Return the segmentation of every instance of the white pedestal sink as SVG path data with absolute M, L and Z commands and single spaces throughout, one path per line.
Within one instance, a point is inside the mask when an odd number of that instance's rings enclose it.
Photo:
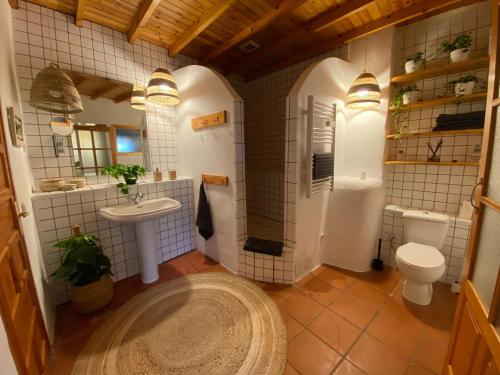
M 152 283 L 158 279 L 158 267 L 156 259 L 154 234 L 152 221 L 158 218 L 172 213 L 178 210 L 181 206 L 180 202 L 169 198 L 161 198 L 159 199 L 147 200 L 136 204 L 132 203 L 118 206 L 101 208 L 100 213 L 102 217 L 108 220 L 124 224 L 135 224 L 135 229 L 140 270 L 142 283 Z

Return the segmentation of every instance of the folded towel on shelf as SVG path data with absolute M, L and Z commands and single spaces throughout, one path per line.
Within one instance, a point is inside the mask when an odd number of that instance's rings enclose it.
M 313 180 L 321 179 L 326 177 L 333 176 L 334 164 L 334 158 L 333 153 L 329 152 L 330 153 L 315 153 L 313 156 Z
M 476 129 L 484 127 L 485 111 L 476 111 L 476 112 L 453 114 L 440 114 L 436 120 L 436 125 L 433 129 L 433 131 L 459 130 L 468 129 Z
M 282 242 L 274 241 L 252 237 L 248 237 L 244 245 L 244 250 L 259 253 L 276 256 L 280 257 L 282 255 L 283 247 L 284 243 Z

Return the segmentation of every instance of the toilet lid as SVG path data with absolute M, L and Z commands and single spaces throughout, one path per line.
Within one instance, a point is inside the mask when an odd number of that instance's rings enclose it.
M 407 264 L 415 267 L 426 268 L 437 268 L 442 266 L 445 262 L 444 256 L 434 247 L 416 243 L 410 242 L 399 247 L 397 251 L 397 255 L 399 259 Z

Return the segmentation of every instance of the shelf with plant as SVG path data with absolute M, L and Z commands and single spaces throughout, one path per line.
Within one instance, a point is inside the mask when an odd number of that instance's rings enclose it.
M 415 103 L 411 103 L 411 110 L 415 110 L 420 109 L 436 107 L 455 104 L 457 105 L 462 103 L 475 102 L 485 101 L 487 92 L 478 92 L 470 95 L 465 95 L 460 97 L 454 96 L 444 97 L 427 100 L 420 101 Z M 401 105 L 397 110 L 406 110 L 410 108 L 410 105 Z M 391 106 L 389 110 L 393 112 L 397 109 L 393 106 Z
M 395 94 L 391 101 L 392 115 L 393 122 L 394 138 L 397 139 L 401 138 L 407 131 L 409 116 L 407 115 L 403 118 L 401 118 L 401 108 L 413 102 L 418 100 L 419 90 L 416 85 L 408 85 L 410 86 L 403 87 Z
M 395 133 L 386 135 L 386 138 L 390 140 L 404 138 L 427 137 L 455 136 L 460 135 L 478 135 L 483 133 L 483 129 L 462 129 L 460 130 L 433 131 L 426 131 L 406 132 L 402 134 L 397 134 Z
M 101 172 L 103 175 L 107 175 L 119 180 L 123 177 L 123 182 L 118 182 L 117 187 L 122 194 L 128 195 L 129 191 L 129 187 L 136 184 L 138 179 L 146 175 L 147 170 L 143 165 L 139 165 L 114 164 L 114 165 L 103 168 Z
M 397 160 L 387 160 L 383 163 L 386 165 L 427 165 L 450 166 L 479 166 L 479 162 L 447 162 L 441 161 L 437 162 L 421 160 L 405 160 L 401 161 Z

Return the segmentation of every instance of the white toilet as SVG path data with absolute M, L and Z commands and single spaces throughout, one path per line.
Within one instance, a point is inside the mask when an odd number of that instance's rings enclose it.
M 396 262 L 399 269 L 402 273 L 404 277 L 403 297 L 409 301 L 421 305 L 427 305 L 431 302 L 433 291 L 432 284 L 441 278 L 445 270 L 445 258 L 439 250 L 443 246 L 449 223 L 449 217 L 442 214 L 408 210 L 403 212 L 404 234 L 406 243 L 398 248 L 396 254 Z

